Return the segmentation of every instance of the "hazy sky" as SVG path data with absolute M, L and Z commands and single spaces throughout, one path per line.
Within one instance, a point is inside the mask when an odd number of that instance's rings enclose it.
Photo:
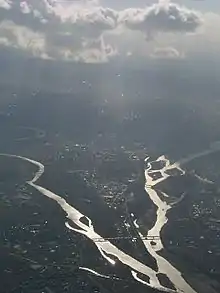
M 114 58 L 121 58 L 126 60 L 140 58 L 186 58 L 197 55 L 206 57 L 213 56 L 219 57 L 220 39 L 219 29 L 220 25 L 220 0 L 177 0 L 173 2 L 166 0 L 116 0 L 60 0 L 0 0 L 0 46 L 8 49 L 12 48 L 20 52 L 43 58 L 62 59 L 89 62 L 107 62 Z
M 172 1 L 174 2 L 183 5 L 187 6 L 187 7 L 196 9 L 204 11 L 213 11 L 220 10 L 220 5 L 219 0 L 175 0 L 177 1 Z M 107 0 L 100 0 L 100 3 L 104 6 L 113 7 L 117 9 L 122 9 L 126 7 L 135 7 L 139 6 L 140 7 L 144 7 L 148 5 L 151 5 L 159 1 L 155 0 Z

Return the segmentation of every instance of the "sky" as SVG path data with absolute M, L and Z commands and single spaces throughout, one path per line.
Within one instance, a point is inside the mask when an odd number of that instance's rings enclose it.
M 177 0 L 173 1 L 165 0 L 58 0 L 0 0 L 0 48 L 15 52 L 45 59 L 65 60 L 89 63 L 99 63 L 110 62 L 115 59 L 129 60 L 160 59 L 181 59 L 194 57 L 207 58 L 211 57 L 219 58 L 220 35 L 218 31 L 220 24 L 220 0 Z

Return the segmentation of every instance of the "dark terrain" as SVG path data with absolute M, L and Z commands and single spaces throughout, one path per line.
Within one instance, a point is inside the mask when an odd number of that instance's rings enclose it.
M 154 71 L 146 70 L 122 70 L 116 66 L 108 69 L 103 65 L 87 67 L 80 65 L 73 70 L 68 68 L 68 78 L 61 79 L 54 73 L 57 65 L 51 64 L 41 73 L 30 61 L 26 66 L 24 77 L 30 72 L 30 83 L 26 86 L 24 81 L 17 84 L 16 67 L 10 82 L 2 77 L 0 88 L 0 153 L 14 154 L 32 158 L 45 164 L 45 174 L 39 179 L 39 184 L 60 195 L 92 220 L 97 231 L 104 237 L 129 236 L 138 236 L 130 216 L 133 212 L 144 233 L 152 226 L 155 219 L 155 207 L 144 191 L 144 159 L 148 154 L 153 160 L 164 154 L 173 162 L 193 153 L 207 149 L 212 142 L 220 140 L 220 87 L 218 83 L 212 91 L 215 75 L 200 76 L 186 67 L 181 75 L 176 75 L 176 65 L 167 70 L 160 68 Z M 34 166 L 16 159 L 0 156 L 0 273 L 1 285 L 0 292 L 4 293 L 57 292 L 118 292 L 152 292 L 154 291 L 134 281 L 128 269 L 118 262 L 115 267 L 110 266 L 97 252 L 96 247 L 86 238 L 65 228 L 65 215 L 54 202 L 44 197 L 25 183 L 32 178 L 35 171 Z M 220 176 L 219 165 L 220 153 L 216 153 L 193 161 L 183 166 L 186 171 L 184 177 L 177 174 L 155 187 L 176 199 L 185 193 L 184 199 L 168 213 L 169 223 L 163 230 L 163 239 L 166 250 L 161 252 L 183 273 L 198 292 L 204 293 L 207 284 L 220 293 Z M 111 241 L 117 246 L 134 257 L 156 269 L 156 264 L 144 249 L 142 242 L 138 239 L 134 244 L 130 239 Z M 83 266 L 94 269 L 102 274 L 109 275 L 112 279 L 101 279 L 78 269 Z M 199 179 L 197 175 L 214 182 L 212 184 Z M 191 75 L 197 78 L 197 83 L 191 84 Z M 9 66 L 6 75 L 11 72 Z

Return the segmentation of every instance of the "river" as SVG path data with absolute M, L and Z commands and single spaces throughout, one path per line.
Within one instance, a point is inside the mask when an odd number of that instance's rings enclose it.
M 159 251 L 164 248 L 161 239 L 161 230 L 168 221 L 166 215 L 168 210 L 172 208 L 173 204 L 168 204 L 161 199 L 153 187 L 157 184 L 167 179 L 170 175 L 165 172 L 177 168 L 182 174 L 186 173 L 181 169 L 180 165 L 188 162 L 196 158 L 218 151 L 220 148 L 219 146 L 210 150 L 198 153 L 173 164 L 163 155 L 156 160 L 165 162 L 165 166 L 157 170 L 153 170 L 148 156 L 145 160 L 146 166 L 145 175 L 146 180 L 145 189 L 147 194 L 157 208 L 156 216 L 156 220 L 152 228 L 148 231 L 147 236 L 157 236 L 155 241 L 144 240 L 143 236 L 139 230 L 139 226 L 136 219 L 134 219 L 134 225 L 138 232 L 148 253 L 155 259 L 158 267 L 157 271 L 154 270 L 118 248 L 109 241 L 105 239 L 95 231 L 92 220 L 72 206 L 59 195 L 37 184 L 38 179 L 44 174 L 44 165 L 37 161 L 25 157 L 8 154 L 0 154 L 0 156 L 5 156 L 20 159 L 38 167 L 34 177 L 34 178 L 26 183 L 31 186 L 45 196 L 55 201 L 66 213 L 67 220 L 65 224 L 66 228 L 69 229 L 75 233 L 79 233 L 84 235 L 92 241 L 96 246 L 99 252 L 113 267 L 116 263 L 115 258 L 117 259 L 131 270 L 131 276 L 137 281 L 149 287 L 156 289 L 160 292 L 179 293 L 197 293 L 187 282 L 179 271 L 167 260 L 158 254 Z M 175 287 L 175 290 L 167 288 L 160 283 L 158 276 L 159 273 L 165 274 Z M 103 275 L 90 268 L 79 268 L 82 270 L 92 273 L 98 277 L 108 278 L 108 276 Z M 154 180 L 151 175 L 155 172 L 161 172 L 161 178 Z M 139 272 L 149 278 L 149 282 L 147 282 L 138 276 Z M 88 221 L 88 225 L 85 224 L 80 220 L 86 217 Z M 79 228 L 72 228 L 71 223 L 72 223 Z M 96 241 L 97 238 L 104 241 Z M 170 196 L 165 194 L 166 198 Z M 136 216 L 132 214 L 134 218 Z

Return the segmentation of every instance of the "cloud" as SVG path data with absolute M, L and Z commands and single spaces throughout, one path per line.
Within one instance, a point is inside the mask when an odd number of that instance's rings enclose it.
M 153 53 L 151 55 L 152 58 L 157 59 L 181 59 L 185 57 L 184 54 L 179 52 L 176 48 L 170 47 L 164 47 L 160 48 L 155 48 Z
M 3 8 L 7 10 L 11 8 L 11 6 L 10 1 L 6 0 L 0 0 L 0 8 Z
M 106 44 L 103 38 L 99 38 L 101 39 L 90 41 L 85 43 L 85 48 L 87 49 L 79 51 L 77 55 L 75 56 L 75 60 L 78 61 L 88 63 L 105 63 L 107 62 L 114 57 L 118 55 L 118 51 L 109 44 Z
M 68 58 L 65 56 L 78 56 L 80 51 L 93 52 L 90 45 L 84 44 L 90 44 L 89 40 L 93 42 L 99 40 L 102 35 L 105 31 L 114 29 L 116 25 L 117 15 L 113 10 L 95 5 L 95 1 L 86 1 L 82 3 L 78 1 L 64 4 L 62 3 L 44 0 L 40 0 L 18 1 L 14 2 L 5 0 L 0 0 L 0 36 L 2 45 L 10 45 L 24 49 L 33 50 L 33 44 L 39 43 L 39 35 L 44 43 L 45 54 L 49 55 L 53 58 Z M 106 48 L 100 42 L 100 53 L 102 57 L 105 52 L 106 56 L 103 60 L 111 55 Z M 96 47 L 95 52 L 98 57 L 98 50 Z M 20 37 L 24 38 L 22 43 Z M 34 38 L 30 41 L 31 36 Z M 25 42 L 25 34 L 27 38 Z M 24 43 L 29 45 L 24 45 Z
M 28 1 L 10 2 L 10 5 L 7 9 L 5 5 L 0 5 L 0 20 L 12 20 L 16 24 L 26 26 L 35 30 L 40 30 L 45 32 L 66 31 L 77 27 L 81 29 L 84 29 L 93 34 L 98 34 L 104 30 L 113 29 L 116 25 L 116 13 L 111 9 L 98 6 L 91 6 L 91 4 L 79 4 L 76 0 L 76 3 L 72 1 L 64 5 L 65 2 L 53 2 L 57 4 L 51 4 L 46 0 L 30 0 Z M 3 4 L 7 0 L 0 0 Z
M 100 6 L 99 0 L 69 1 L 41 0 L 25 0 L 21 1 L 9 0 L 0 0 L 0 45 L 16 48 L 44 57 L 78 60 L 86 62 L 106 62 L 118 54 L 126 54 L 130 52 L 143 55 L 146 53 L 152 52 L 154 48 L 145 48 L 153 45 L 145 42 L 143 34 L 149 38 L 153 39 L 161 33 L 174 33 L 177 35 L 194 32 L 202 25 L 202 17 L 199 13 L 173 3 L 164 0 L 145 8 L 133 8 L 117 11 L 110 8 Z M 172 47 L 179 48 L 174 44 L 155 44 L 156 48 L 154 54 L 158 56 L 164 54 L 168 56 L 175 55 L 174 50 L 169 49 Z M 167 48 L 162 50 L 157 48 Z
M 144 9 L 127 9 L 122 12 L 120 18 L 120 22 L 132 30 L 139 30 L 145 33 L 150 37 L 159 32 L 170 32 L 179 33 L 194 32 L 202 23 L 202 19 L 201 15 L 197 12 L 188 9 L 177 4 L 171 3 L 168 1 L 162 1 Z
M 45 50 L 46 52 L 46 45 L 44 37 L 41 33 L 37 32 L 34 32 L 26 27 L 22 26 L 19 26 L 15 25 L 12 21 L 8 21 L 6 20 L 0 23 L 0 44 L 17 49 L 23 50 L 28 52 L 31 51 L 34 56 L 37 56 L 42 57 L 46 55 Z

